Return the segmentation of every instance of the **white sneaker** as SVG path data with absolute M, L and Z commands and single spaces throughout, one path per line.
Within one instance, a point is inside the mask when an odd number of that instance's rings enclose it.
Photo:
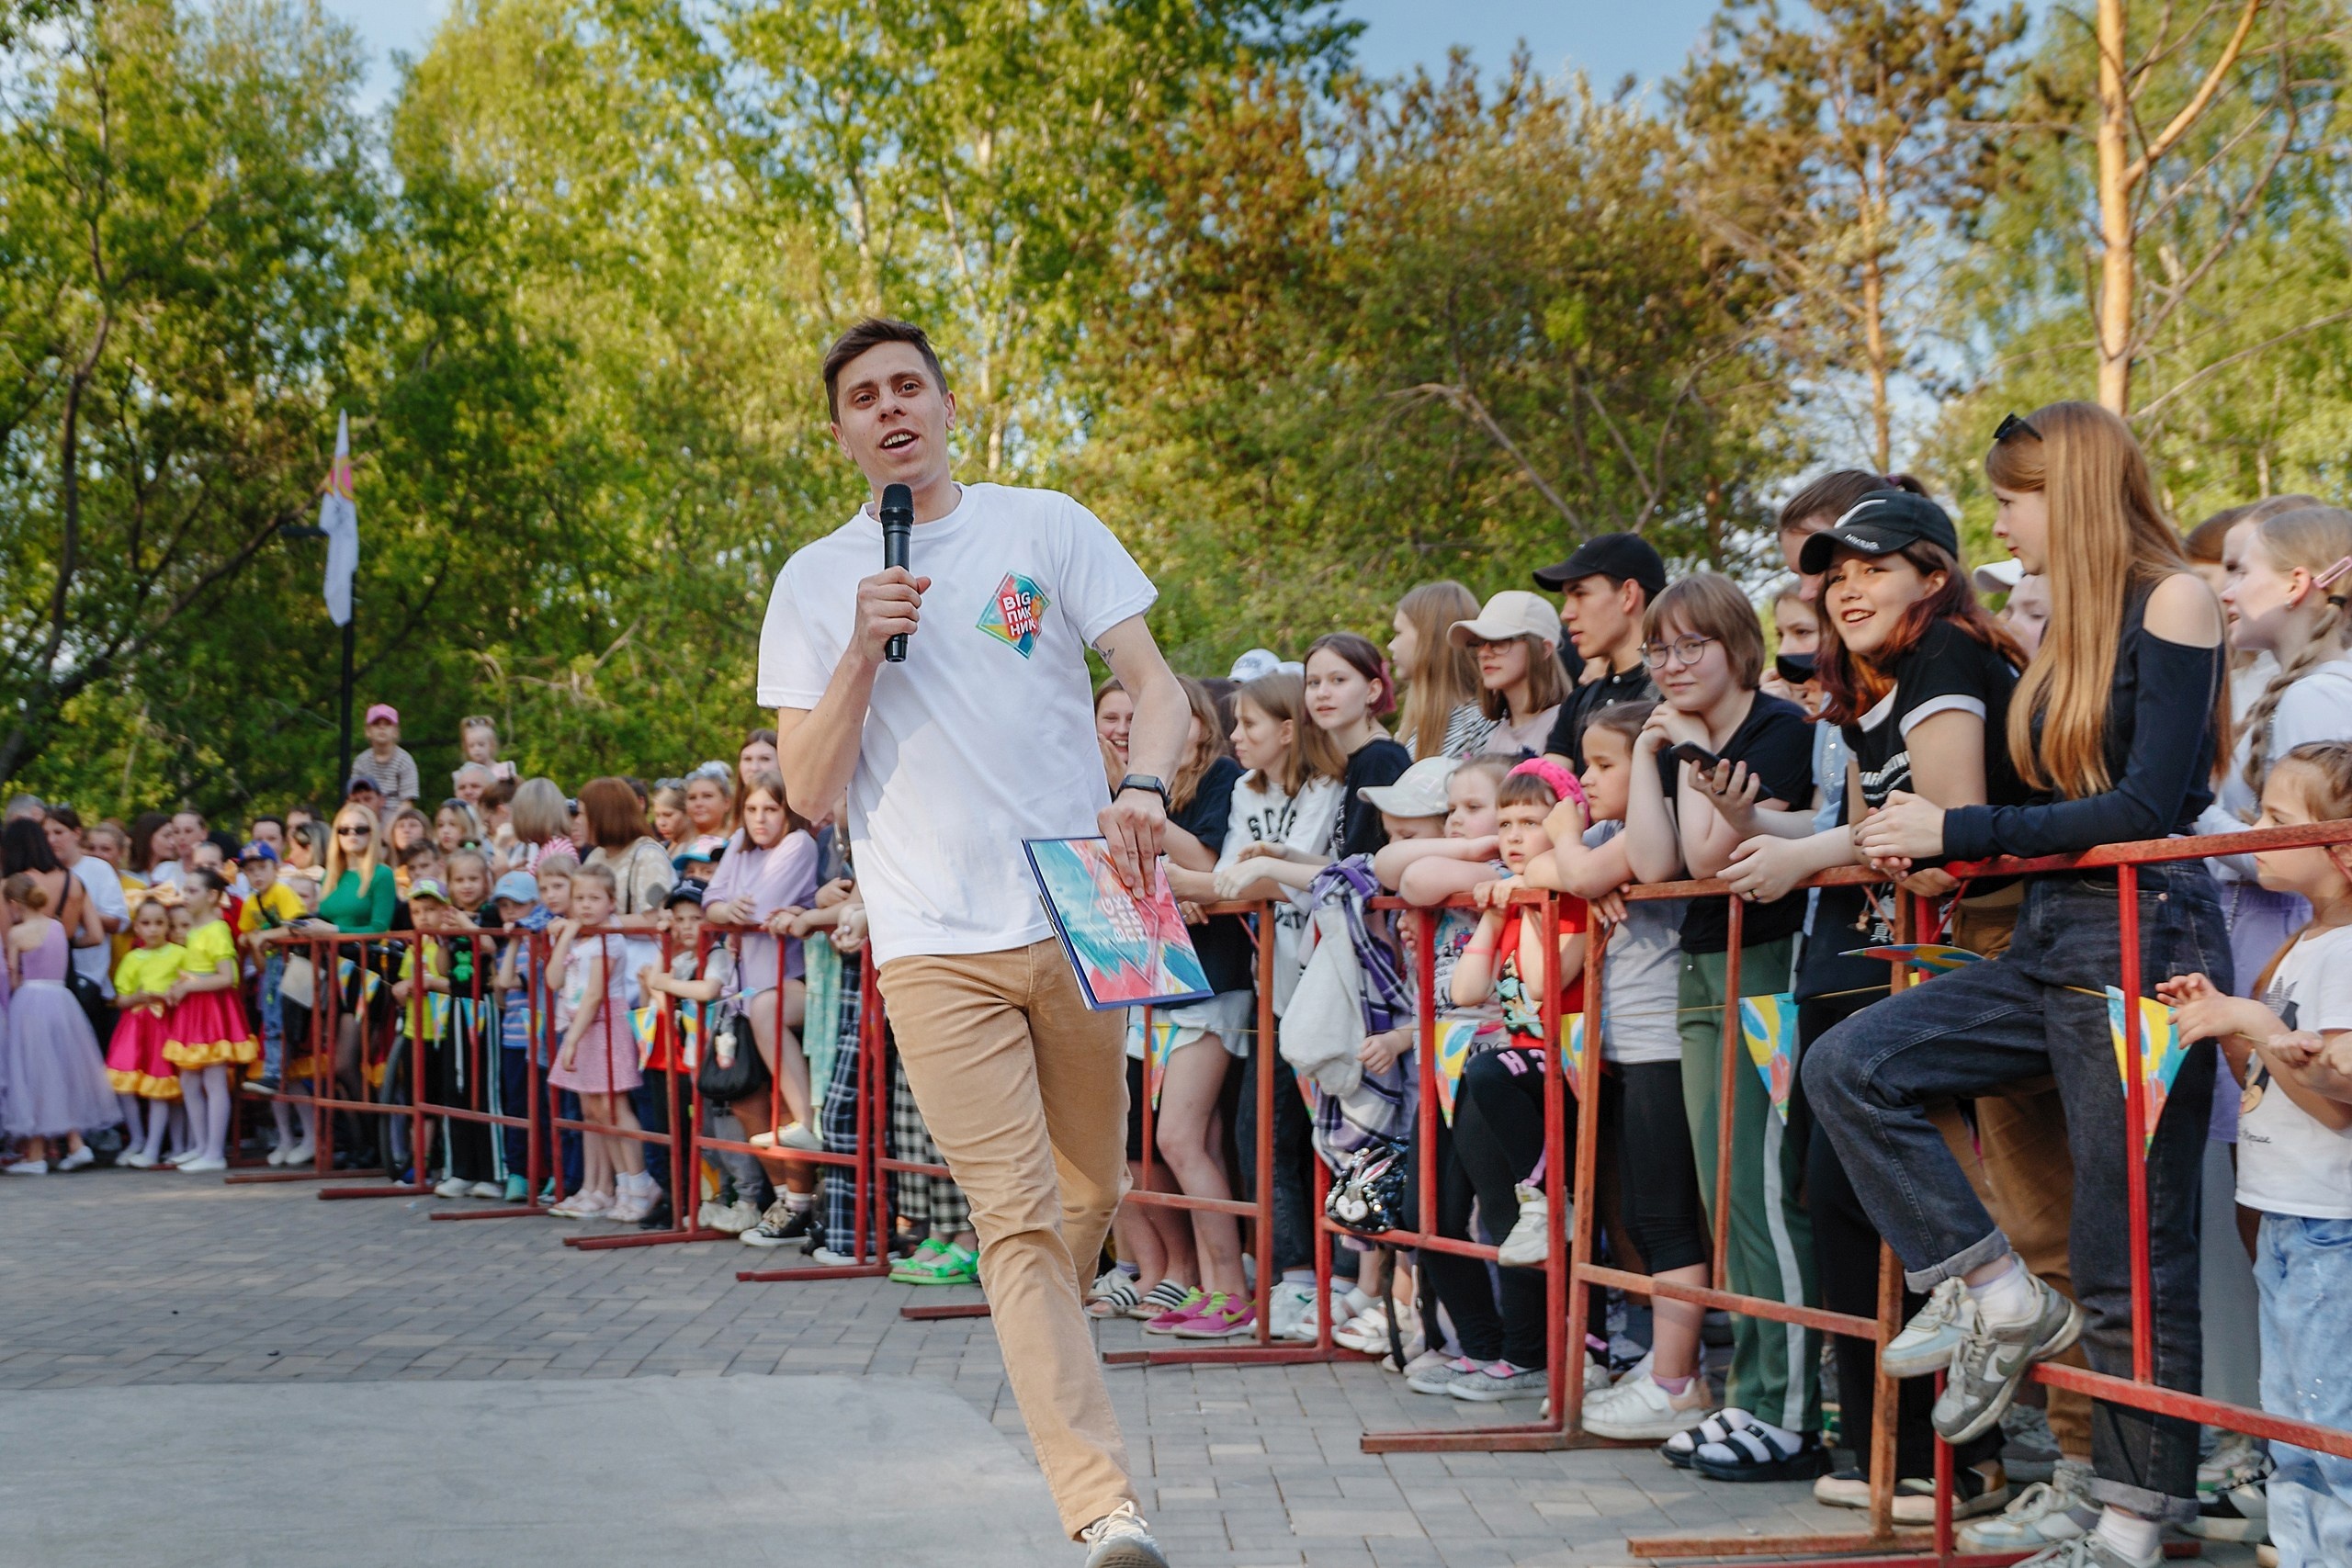
M 503 1200 L 504 1193 L 503 1185 L 496 1182 L 485 1180 L 472 1183 L 468 1192 L 472 1198 L 487 1200 Z
M 763 1148 L 783 1148 L 807 1152 L 825 1152 L 822 1138 L 799 1122 L 794 1121 L 776 1130 L 755 1134 L 748 1140 L 753 1146 Z
M 1123 1502 L 1111 1513 L 1087 1526 L 1080 1533 L 1080 1540 L 1091 1547 L 1085 1568 L 1169 1568 L 1167 1560 L 1131 1503 Z
M 266 1157 L 266 1164 L 271 1167 L 279 1167 L 285 1164 L 284 1156 L 290 1145 L 279 1145 L 272 1147 Z M 125 1163 L 128 1157 L 118 1158 L 118 1164 Z
M 54 1168 L 59 1171 L 70 1171 L 84 1168 L 94 1164 L 96 1158 L 95 1152 L 86 1145 L 69 1152 Z
M 1302 1320 L 1310 1316 L 1315 1296 L 1312 1284 L 1287 1280 L 1277 1280 L 1269 1290 L 1268 1323 L 1270 1334 L 1276 1338 L 1295 1338 L 1294 1331 Z M 1314 1337 L 1311 1329 L 1307 1337 Z
M 739 1235 L 759 1224 L 761 1213 L 759 1207 L 747 1199 L 740 1199 L 732 1204 L 721 1206 L 710 1228 Z
M 810 1250 L 807 1256 L 812 1263 L 828 1267 L 854 1266 L 860 1262 L 858 1258 L 851 1255 L 836 1252 L 825 1247 L 819 1247 Z
M 1680 1394 L 1668 1393 L 1645 1367 L 1610 1386 L 1587 1395 L 1583 1407 L 1583 1427 L 1595 1436 L 1620 1440 L 1664 1440 L 1696 1425 L 1709 1406 L 1710 1391 L 1704 1376 L 1694 1376 Z
M 450 1177 L 439 1182 L 434 1189 L 435 1195 L 446 1199 L 459 1199 L 472 1195 L 472 1184 L 459 1178 Z
M 305 1138 L 300 1140 L 286 1151 L 282 1164 L 291 1168 L 313 1163 L 316 1152 L 313 1140 Z
M 222 1171 L 228 1168 L 225 1159 L 217 1157 L 197 1157 L 176 1166 L 180 1171 L 186 1173 L 208 1173 Z
M 19 1161 L 5 1168 L 6 1175 L 32 1177 L 45 1176 L 50 1173 L 50 1165 L 46 1159 Z
M 1999 1515 L 1967 1522 L 1958 1531 L 1957 1543 L 1962 1551 L 1972 1553 L 2034 1552 L 2075 1540 L 2096 1527 L 2101 1509 L 2087 1493 L 2093 1472 L 2088 1465 L 2064 1458 L 2057 1462 L 2051 1483 L 2031 1484 Z
M 158 1162 L 155 1156 L 145 1154 L 142 1150 L 134 1149 L 126 1151 L 117 1157 L 116 1166 L 138 1169 L 153 1168 Z
M 1541 1268 L 1549 1260 L 1550 1235 L 1547 1195 L 1543 1188 L 1522 1182 L 1514 1189 L 1520 1206 L 1516 1222 L 1498 1247 L 1498 1261 L 1504 1266 Z

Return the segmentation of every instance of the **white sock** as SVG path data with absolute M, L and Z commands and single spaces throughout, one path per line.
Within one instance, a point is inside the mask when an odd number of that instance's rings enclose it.
M 2030 1275 L 2016 1254 L 2010 1254 L 2005 1271 L 1982 1284 L 1973 1284 L 1966 1287 L 1986 1322 L 1996 1326 L 2028 1322 L 2035 1315 L 2039 1306 L 2038 1293 L 2033 1288 Z
M 2110 1505 L 2103 1509 L 2096 1532 L 2098 1538 L 2114 1551 L 2134 1562 L 2153 1563 L 2158 1560 L 2161 1547 L 2159 1524 Z
M 794 1192 L 787 1190 L 784 1194 L 788 1213 L 796 1213 L 807 1212 L 813 1208 L 816 1195 L 813 1191 L 806 1193 Z

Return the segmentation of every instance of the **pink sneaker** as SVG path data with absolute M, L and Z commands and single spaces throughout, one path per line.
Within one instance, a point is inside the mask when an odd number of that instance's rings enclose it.
M 1170 1331 L 1174 1337 L 1193 1339 L 1219 1339 L 1253 1333 L 1255 1323 L 1254 1304 L 1245 1297 L 1231 1297 L 1222 1292 L 1210 1295 L 1193 1316 L 1173 1326 Z
M 1198 1288 L 1189 1288 L 1182 1301 L 1175 1307 L 1145 1323 L 1143 1332 L 1149 1334 L 1172 1334 L 1179 1325 L 1188 1321 L 1197 1314 L 1209 1298 Z

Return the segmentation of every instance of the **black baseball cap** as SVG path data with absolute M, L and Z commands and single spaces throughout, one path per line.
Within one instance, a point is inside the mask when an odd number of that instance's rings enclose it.
M 1666 565 L 1654 546 L 1632 533 L 1613 533 L 1596 536 L 1582 543 L 1567 559 L 1532 573 L 1539 586 L 1549 592 L 1559 592 L 1572 581 L 1602 574 L 1616 581 L 1634 581 L 1641 586 L 1649 599 L 1655 600 L 1667 587 Z
M 1958 560 L 1961 552 L 1956 531 L 1949 515 L 1930 499 L 1905 491 L 1885 488 L 1868 493 L 1825 532 L 1810 536 L 1800 549 L 1799 570 L 1809 577 L 1826 572 L 1838 549 L 1844 548 L 1872 556 L 1889 555 L 1919 542 L 1934 543 Z

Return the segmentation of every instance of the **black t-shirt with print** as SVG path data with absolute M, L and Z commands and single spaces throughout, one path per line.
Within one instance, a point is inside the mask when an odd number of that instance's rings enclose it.
M 1916 792 L 1907 746 L 1908 729 L 1947 710 L 1973 713 L 1984 722 L 1987 801 L 1996 806 L 2023 804 L 2028 795 L 2015 770 L 2006 740 L 2008 705 L 2018 676 L 2003 657 L 1947 619 L 1931 623 L 1914 646 L 1895 661 L 1894 689 L 1855 722 L 1842 726 L 1844 738 L 1855 759 L 1862 802 L 1855 816 L 1883 805 L 1894 791 Z
M 1580 775 L 1587 764 L 1581 747 L 1583 734 L 1593 715 L 1614 704 L 1631 702 L 1656 702 L 1660 695 L 1645 664 L 1637 660 L 1628 671 L 1611 672 L 1587 685 L 1577 687 L 1561 705 L 1544 751 L 1569 759 L 1572 771 Z
M 1374 853 L 1388 842 L 1379 809 L 1361 797 L 1359 791 L 1365 786 L 1384 786 L 1394 783 L 1412 763 L 1412 754 L 1400 743 L 1385 736 L 1367 742 L 1346 760 L 1342 780 L 1343 799 L 1335 829 L 1334 858 Z
M 1189 930 L 1213 991 L 1249 990 L 1254 982 L 1254 947 L 1240 917 L 1220 915 Z M 1233 790 L 1244 772 L 1231 757 L 1220 756 L 1213 761 L 1187 805 L 1168 814 L 1170 822 L 1193 834 L 1214 855 L 1220 852 L 1228 830 Z
M 1760 801 L 1777 801 L 1801 810 L 1809 809 L 1812 797 L 1812 729 L 1802 709 L 1791 702 L 1758 692 L 1745 718 L 1716 754 L 1725 761 L 1744 762 L 1761 782 Z M 1743 919 L 1743 943 L 1755 944 L 1791 935 L 1803 928 L 1807 899 L 1804 889 L 1774 902 L 1748 905 Z M 1681 946 L 1686 953 L 1720 953 L 1728 947 L 1727 899 L 1720 897 L 1690 899 L 1683 921 Z M 1680 766 L 1666 748 L 1657 754 L 1668 801 L 1676 801 Z

